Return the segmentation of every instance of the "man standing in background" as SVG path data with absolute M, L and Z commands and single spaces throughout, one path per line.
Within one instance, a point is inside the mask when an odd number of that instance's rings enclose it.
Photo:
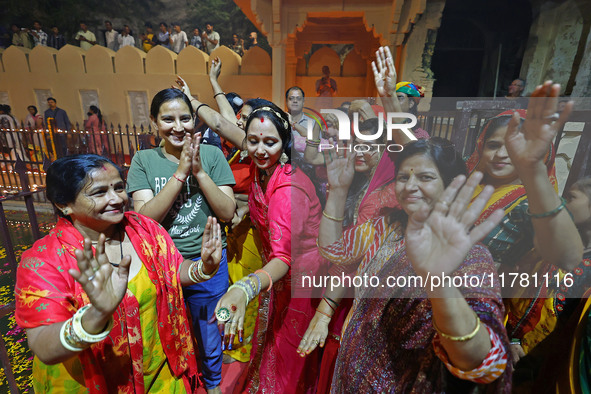
M 215 49 L 219 47 L 220 36 L 219 33 L 215 32 L 211 23 L 206 23 L 206 31 L 203 33 L 202 38 L 205 45 L 206 51 L 210 55 Z
M 89 30 L 85 22 L 80 22 L 80 31 L 76 34 L 75 39 L 80 42 L 80 47 L 85 50 L 89 49 L 96 44 L 96 37 L 94 33 Z
M 195 28 L 194 30 L 194 34 L 191 40 L 190 45 L 191 45 L 201 50 L 204 50 L 202 43 L 202 40 L 199 28 Z
M 108 21 L 105 21 L 105 28 L 106 26 L 105 37 L 106 47 L 116 52 L 119 48 L 118 38 L 119 34 L 116 30 L 113 29 L 111 21 L 106 20 Z
M 34 29 L 29 32 L 32 36 L 34 40 L 35 46 L 47 46 L 48 36 L 42 29 L 42 25 L 39 21 L 35 21 L 33 25 Z
M 135 46 L 135 41 L 134 37 L 130 35 L 131 30 L 130 29 L 128 25 L 124 25 L 123 30 L 121 34 L 118 38 L 119 48 L 121 48 L 125 46 Z
M 67 155 L 67 135 L 63 132 L 71 130 L 71 124 L 65 110 L 57 107 L 56 99 L 50 96 L 47 101 L 49 107 L 44 114 L 45 129 L 49 129 L 53 136 L 53 140 L 55 145 L 56 153 L 62 157 Z
M 12 45 L 23 47 L 31 49 L 32 45 L 31 41 L 27 32 L 23 27 L 22 29 L 17 25 L 13 23 L 11 27 L 12 33 Z
M 170 35 L 167 29 L 168 28 L 166 23 L 165 22 L 161 22 L 159 26 L 160 30 L 157 35 L 156 43 L 168 49 L 170 49 Z
M 180 23 L 173 23 L 173 30 L 170 35 L 170 39 L 171 49 L 177 54 L 188 45 L 188 38 L 185 32 L 181 30 Z
M 66 41 L 63 35 L 59 33 L 59 28 L 55 26 L 51 29 L 52 33 L 48 39 L 48 46 L 54 48 L 58 50 L 64 46 L 66 45 Z

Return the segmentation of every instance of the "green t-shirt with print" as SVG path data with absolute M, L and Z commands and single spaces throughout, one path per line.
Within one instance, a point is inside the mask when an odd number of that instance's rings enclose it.
M 190 174 L 184 186 L 161 224 L 165 227 L 184 258 L 191 259 L 200 255 L 203 232 L 207 221 L 207 216 L 215 216 L 196 179 Z M 179 182 L 171 177 L 179 165 L 167 159 L 163 154 L 162 147 L 158 148 L 138 151 L 134 156 L 127 177 L 127 192 L 131 194 L 139 190 L 149 189 L 153 191 L 154 195 L 158 194 L 168 181 Z M 233 186 L 235 182 L 231 169 L 219 148 L 208 145 L 200 145 L 201 160 L 203 168 L 217 186 Z M 222 239 L 223 247 L 227 247 L 225 234 L 222 230 Z

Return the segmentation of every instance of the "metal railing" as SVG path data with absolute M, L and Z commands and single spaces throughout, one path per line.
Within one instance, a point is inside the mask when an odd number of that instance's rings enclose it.
M 43 169 L 50 163 L 58 158 L 72 154 L 91 153 L 98 154 L 109 158 L 121 167 L 128 167 L 135 152 L 139 150 L 152 148 L 158 145 L 160 138 L 152 134 L 151 126 L 147 128 L 125 125 L 112 126 L 107 130 L 96 131 L 82 130 L 77 127 L 70 131 L 43 129 L 36 130 L 22 129 L 0 129 L 0 194 L 16 194 L 22 190 L 21 180 L 14 168 L 18 157 L 23 161 L 31 189 L 35 190 L 45 184 L 45 173 Z

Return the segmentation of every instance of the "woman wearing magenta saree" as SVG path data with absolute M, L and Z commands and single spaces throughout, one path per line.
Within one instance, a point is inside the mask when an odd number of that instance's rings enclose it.
M 245 306 L 258 295 L 259 308 L 245 390 L 249 392 L 266 392 L 289 393 L 313 392 L 318 374 L 318 353 L 302 359 L 296 352 L 299 343 L 314 315 L 318 300 L 310 298 L 310 292 L 298 293 L 299 298 L 292 297 L 292 291 L 301 292 L 301 275 L 323 275 L 326 270 L 325 260 L 319 255 L 316 242 L 322 209 L 313 184 L 302 171 L 291 163 L 292 138 L 287 114 L 273 104 L 254 109 L 249 117 L 244 131 L 205 105 L 193 98 L 192 103 L 200 118 L 214 131 L 234 145 L 248 152 L 253 162 L 251 169 L 252 181 L 249 194 L 249 207 L 251 219 L 261 236 L 263 268 L 235 283 L 221 299 L 216 309 L 216 318 L 225 338 L 225 346 L 230 346 L 236 334 L 242 340 Z

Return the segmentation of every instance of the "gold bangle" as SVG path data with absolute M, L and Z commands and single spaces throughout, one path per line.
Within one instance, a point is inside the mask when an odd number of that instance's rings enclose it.
M 481 321 L 476 313 L 474 313 L 474 314 L 476 318 L 476 326 L 473 331 L 466 335 L 462 336 L 452 336 L 444 333 L 440 331 L 436 324 L 434 320 L 432 320 L 433 326 L 439 335 L 443 338 L 447 339 L 451 341 L 460 342 L 464 342 L 469 340 L 475 337 L 479 330 L 481 325 Z
M 334 217 L 329 215 L 323 210 L 322 214 L 327 218 L 334 221 L 339 222 L 340 222 L 344 221 L 344 217 Z

